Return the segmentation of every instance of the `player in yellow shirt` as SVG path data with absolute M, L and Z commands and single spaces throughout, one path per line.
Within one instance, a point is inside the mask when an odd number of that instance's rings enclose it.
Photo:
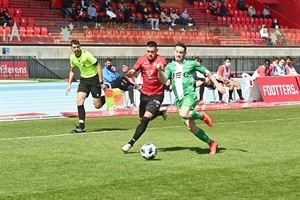
M 100 109 L 105 103 L 105 97 L 101 95 L 101 89 L 105 90 L 105 86 L 103 82 L 102 70 L 100 65 L 95 57 L 89 52 L 81 49 L 79 40 L 71 40 L 71 48 L 73 52 L 70 57 L 70 65 L 71 67 L 69 75 L 69 82 L 66 91 L 67 96 L 71 89 L 71 84 L 74 77 L 76 66 L 80 72 L 80 82 L 78 86 L 77 95 L 77 105 L 79 121 L 79 125 L 71 132 L 75 133 L 81 133 L 85 132 L 85 112 L 84 103 L 86 98 L 91 94 L 93 98 L 93 103 L 95 108 Z

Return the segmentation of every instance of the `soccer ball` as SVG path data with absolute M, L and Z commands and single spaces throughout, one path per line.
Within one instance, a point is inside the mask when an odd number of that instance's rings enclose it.
M 145 144 L 141 147 L 140 152 L 143 158 L 147 160 L 151 160 L 154 159 L 157 154 L 157 150 L 156 146 L 150 143 L 147 143 Z

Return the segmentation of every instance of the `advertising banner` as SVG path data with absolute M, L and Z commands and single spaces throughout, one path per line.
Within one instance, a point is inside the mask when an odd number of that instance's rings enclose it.
M 28 70 L 27 63 L 26 61 L 2 61 L 4 60 L 0 61 L 0 79 L 27 79 L 29 78 L 29 74 Z
M 264 102 L 285 102 L 300 101 L 300 95 L 299 86 L 297 80 L 295 76 L 279 76 L 275 77 L 258 77 L 257 80 L 258 85 L 262 98 Z

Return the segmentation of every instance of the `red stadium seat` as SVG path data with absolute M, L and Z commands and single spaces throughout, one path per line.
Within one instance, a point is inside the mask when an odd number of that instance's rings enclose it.
M 241 18 L 241 23 L 244 24 L 245 24 L 246 19 L 244 18 L 246 17 L 241 17 L 240 20 Z
M 15 9 L 13 8 L 7 8 L 9 15 L 13 17 L 15 16 Z
M 20 26 L 25 26 L 26 27 L 28 22 L 27 19 L 28 18 L 21 17 L 20 20 Z
M 28 17 L 27 20 L 27 26 L 35 27 L 34 26 L 34 18 L 30 17 Z
M 234 10 L 234 16 L 237 17 L 238 17 L 239 13 L 239 11 L 238 10 Z
M 238 15 L 239 17 L 243 17 L 243 11 L 242 10 L 238 10 Z
M 93 37 L 93 31 L 91 29 L 87 29 L 86 31 L 85 29 L 85 36 L 88 37 Z
M 237 20 L 236 17 L 232 17 L 231 20 L 231 21 L 233 25 L 236 24 L 237 24 Z
M 100 30 L 96 29 L 94 29 L 92 30 L 93 34 L 92 32 L 93 36 L 93 37 L 97 37 L 100 36 Z
M 40 36 L 40 31 L 41 33 L 40 27 L 34 27 L 33 30 L 34 31 L 33 35 L 36 36 Z
M 22 37 L 26 37 L 26 30 L 24 26 L 20 26 L 19 29 L 19 35 Z
M 245 19 L 245 23 L 248 24 L 250 24 L 250 17 L 246 17 Z
M 199 2 L 198 1 L 194 1 L 194 7 L 199 8 Z
M 14 16 L 17 17 L 22 17 L 22 13 L 21 9 L 15 9 L 14 12 Z
M 2 6 L 3 8 L 8 7 L 9 7 L 9 0 L 2 0 Z
M 41 27 L 41 31 L 40 35 L 43 36 L 48 36 L 48 31 L 47 27 Z
M 34 33 L 33 27 L 26 27 L 26 35 L 29 36 L 33 36 L 33 32 Z

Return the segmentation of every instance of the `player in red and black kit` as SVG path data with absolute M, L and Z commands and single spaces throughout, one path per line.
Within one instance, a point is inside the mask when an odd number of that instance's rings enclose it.
M 148 125 L 149 121 L 155 118 L 160 115 L 166 120 L 166 109 L 160 110 L 160 108 L 164 98 L 164 86 L 158 79 L 158 71 L 156 65 L 160 62 L 164 67 L 166 64 L 166 59 L 163 57 L 157 54 L 158 50 L 156 42 L 152 41 L 148 41 L 146 49 L 146 55 L 140 57 L 135 64 L 132 69 L 127 72 L 127 76 L 131 77 L 135 75 L 137 71 L 140 71 L 143 82 L 141 90 L 139 112 L 140 120 L 140 124 L 138 125 L 132 138 L 126 145 L 122 147 L 123 152 L 127 153 L 133 145 L 141 136 L 145 131 Z

